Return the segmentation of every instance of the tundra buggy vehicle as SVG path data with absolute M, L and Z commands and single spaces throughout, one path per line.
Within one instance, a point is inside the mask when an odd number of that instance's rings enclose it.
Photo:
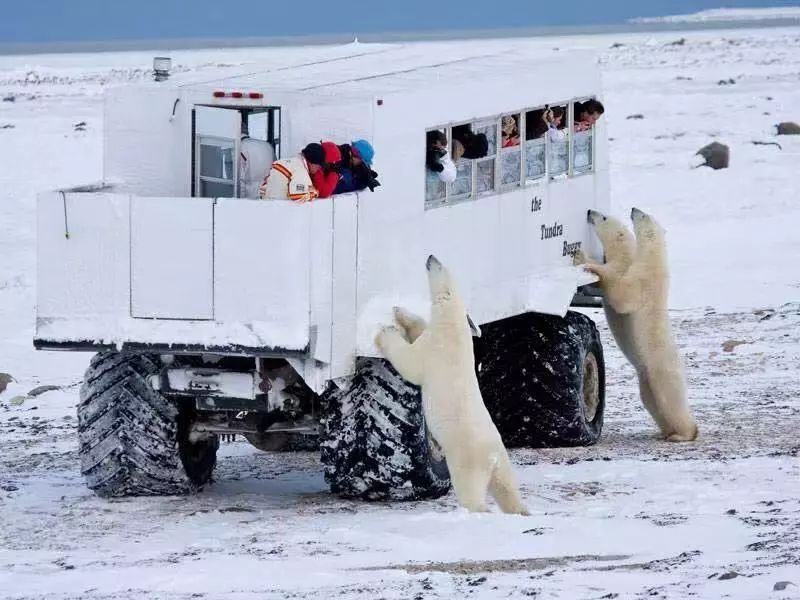
M 576 249 L 598 252 L 586 219 L 587 209 L 609 209 L 607 153 L 603 119 L 580 133 L 573 128 L 576 103 L 600 96 L 600 73 L 593 54 L 467 51 L 421 52 L 417 46 L 353 46 L 317 49 L 320 58 L 265 66 L 197 82 L 198 72 L 171 77 L 161 59 L 155 81 L 105 90 L 103 182 L 38 195 L 37 306 L 34 346 L 41 350 L 94 351 L 81 388 L 78 417 L 81 468 L 89 488 L 102 496 L 177 494 L 197 490 L 211 479 L 221 436 L 242 436 L 259 449 L 270 451 L 318 447 L 332 492 L 365 499 L 431 498 L 447 493 L 449 480 L 445 457 L 426 430 L 419 392 L 382 360 L 372 342 L 380 326 L 390 324 L 395 304 L 427 316 L 430 305 L 424 262 L 433 253 L 450 268 L 482 337 L 475 338 L 476 368 L 485 402 L 507 446 L 593 445 L 600 437 L 604 407 L 604 361 L 594 322 L 569 307 L 600 305 L 594 277 L 571 263 Z M 273 158 L 296 156 L 307 143 L 329 139 L 341 145 L 360 138 L 372 143 L 380 187 L 305 203 L 259 199 L 248 183 L 261 181 Z M 481 157 L 458 160 L 456 181 L 446 183 L 426 167 L 426 136 L 435 129 L 445 134 L 451 151 L 454 131 L 463 126 L 487 137 Z M 563 110 L 561 136 L 544 135 L 541 125 L 546 107 Z

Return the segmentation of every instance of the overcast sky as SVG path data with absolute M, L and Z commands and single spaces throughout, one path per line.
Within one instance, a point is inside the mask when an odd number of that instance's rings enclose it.
M 539 0 L 461 0 L 404 0 L 397 2 L 386 0 L 288 0 L 0 0 L 0 43 L 25 42 L 132 40 L 155 38 L 281 36 L 401 31 L 610 24 L 623 22 L 630 17 L 684 13 L 721 6 L 732 7 L 799 6 L 800 0 L 671 0 L 569 0 L 565 2 L 543 2 Z

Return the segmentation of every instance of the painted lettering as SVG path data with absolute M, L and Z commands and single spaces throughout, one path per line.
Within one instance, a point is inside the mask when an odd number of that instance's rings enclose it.
M 567 241 L 563 241 L 563 249 L 562 256 L 565 257 L 569 255 L 574 257 L 576 253 L 581 247 L 581 242 L 568 243 Z
M 531 201 L 531 212 L 538 212 L 542 210 L 542 199 L 537 196 L 535 196 Z
M 556 222 L 551 226 L 541 225 L 541 240 L 550 239 L 555 237 L 559 237 L 563 235 L 563 226 Z

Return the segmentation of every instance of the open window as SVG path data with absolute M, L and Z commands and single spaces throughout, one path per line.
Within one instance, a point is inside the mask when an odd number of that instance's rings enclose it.
M 462 199 L 466 199 L 471 196 L 473 187 L 473 162 L 470 158 L 469 143 L 474 134 L 469 123 L 451 127 L 452 145 L 452 154 L 456 167 L 456 180 L 450 184 L 450 188 L 448 192 L 448 198 L 455 200 Z
M 582 121 L 582 102 L 577 101 L 573 103 L 573 124 L 572 172 L 575 176 L 581 174 L 591 171 L 593 167 L 594 133 L 594 120 Z
M 568 175 L 570 164 L 570 135 L 568 105 L 552 105 L 545 112 L 548 128 L 547 138 L 548 154 L 547 158 L 548 164 L 548 172 L 551 178 L 562 178 Z
M 280 156 L 280 107 L 239 108 L 197 105 L 193 112 L 193 134 L 192 195 L 199 197 L 253 197 L 254 183 L 263 178 L 274 159 Z
M 425 140 L 426 159 L 425 174 L 425 195 L 426 207 L 440 204 L 446 202 L 447 192 L 447 185 L 443 171 L 434 170 L 445 167 L 441 163 L 441 159 L 450 153 L 449 139 L 447 135 L 447 128 L 427 130 Z
M 521 179 L 522 143 L 521 139 L 522 119 L 521 113 L 502 116 L 500 120 L 501 139 L 500 158 L 500 187 L 519 186 Z
M 534 181 L 545 176 L 546 172 L 546 134 L 548 130 L 548 124 L 544 119 L 545 111 L 544 107 L 529 111 L 525 113 L 525 175 L 526 181 Z
M 495 177 L 495 169 L 498 146 L 498 122 L 494 119 L 490 121 L 480 121 L 473 124 L 472 129 L 477 134 L 484 134 L 488 143 L 485 156 L 475 160 L 475 191 L 476 195 L 493 192 L 496 186 Z

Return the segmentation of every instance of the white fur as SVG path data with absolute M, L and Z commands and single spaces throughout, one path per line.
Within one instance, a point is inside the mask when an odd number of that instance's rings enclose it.
M 674 340 L 668 313 L 668 277 L 666 247 L 663 230 L 653 218 L 637 209 L 633 209 L 632 216 L 636 237 L 618 220 L 590 210 L 589 219 L 602 243 L 606 256 L 606 264 L 587 263 L 584 256 L 576 257 L 578 261 L 586 262 L 586 269 L 597 274 L 606 297 L 605 309 L 610 328 L 621 350 L 637 371 L 641 400 L 659 427 L 664 438 L 669 441 L 691 441 L 697 438 L 698 429 L 688 404 L 683 364 Z
M 402 376 L 410 382 L 421 386 L 424 416 L 432 435 L 443 449 L 459 504 L 471 511 L 484 513 L 488 510 L 486 502 L 487 490 L 504 512 L 527 515 L 528 511 L 521 501 L 508 455 L 501 438 L 483 402 L 474 368 L 473 345 L 465 308 L 452 283 L 449 272 L 432 256 L 427 263 L 432 302 L 430 325 L 419 317 L 399 308 L 395 308 L 395 317 L 398 327 L 386 327 L 376 336 L 376 345 Z

